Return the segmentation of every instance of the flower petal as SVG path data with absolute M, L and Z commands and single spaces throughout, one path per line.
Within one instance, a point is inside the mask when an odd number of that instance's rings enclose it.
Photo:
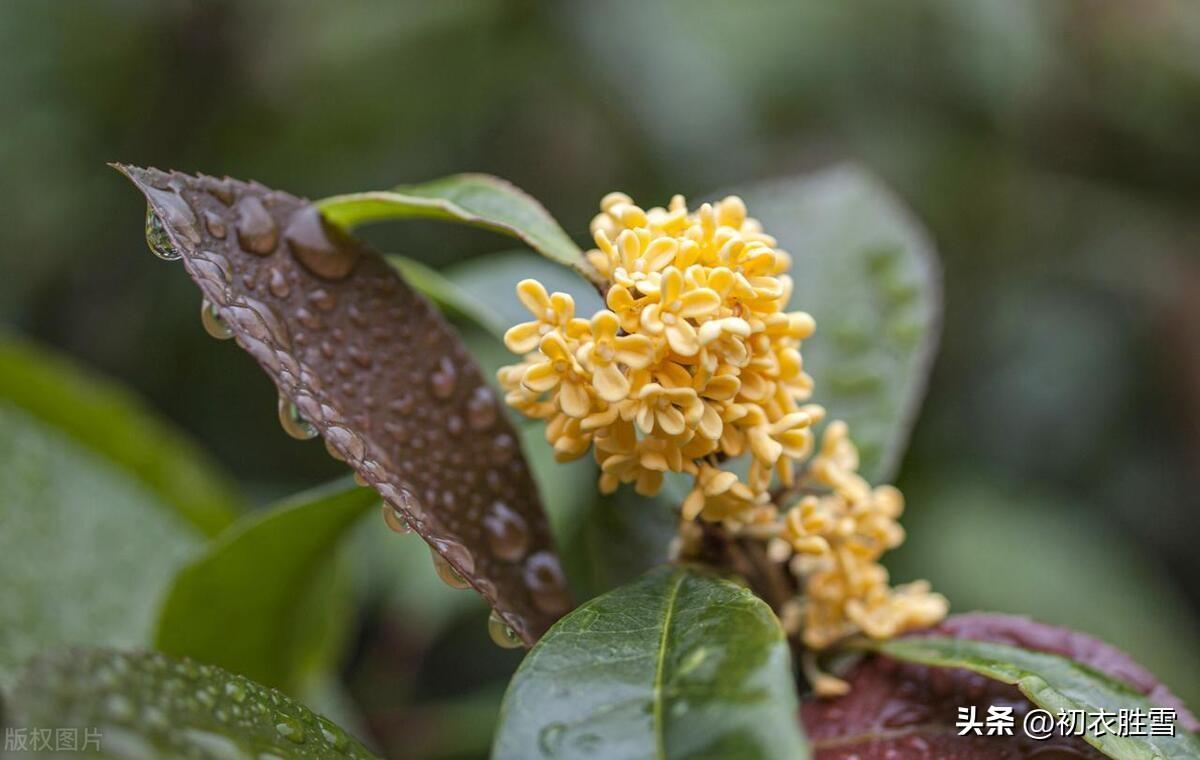
M 527 309 L 538 319 L 542 319 L 551 306 L 551 300 L 544 286 L 535 279 L 524 279 L 518 283 L 516 291 L 518 298 Z
M 506 331 L 503 339 L 506 347 L 511 351 L 518 354 L 524 354 L 536 349 L 541 338 L 541 325 L 537 320 L 518 324 Z
M 621 401 L 628 396 L 630 386 L 627 377 L 613 364 L 609 363 L 597 366 L 593 374 L 593 385 L 601 399 L 611 403 Z
M 563 412 L 571 417 L 580 418 L 586 417 L 590 410 L 590 399 L 583 385 L 573 381 L 563 381 L 558 396 L 559 405 Z

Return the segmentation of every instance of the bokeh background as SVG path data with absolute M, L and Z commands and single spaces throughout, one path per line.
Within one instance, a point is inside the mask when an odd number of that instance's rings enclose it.
M 345 473 L 319 447 L 296 442 L 279 433 L 273 389 L 247 355 L 209 339 L 198 326 L 198 293 L 177 268 L 149 256 L 142 238 L 142 203 L 106 160 L 233 175 L 314 197 L 478 170 L 505 176 L 538 197 L 581 242 L 599 197 L 618 188 L 651 205 L 852 159 L 886 179 L 932 232 L 945 269 L 945 330 L 929 393 L 898 481 L 909 497 L 909 542 L 890 563 L 897 578 L 929 577 L 960 611 L 979 607 L 1024 613 L 1098 634 L 1129 649 L 1195 705 L 1200 704 L 1200 519 L 1200 6 L 1185 0 L 958 0 L 528 2 L 485 0 L 306 3 L 163 0 L 8 0 L 0 6 L 0 209 L 0 317 L 4 325 L 121 381 L 197 439 L 260 503 Z M 481 605 L 400 616 L 380 607 L 357 624 L 344 671 L 352 708 L 393 733 L 376 737 L 395 756 L 470 756 L 484 752 L 503 682 L 517 659 L 481 649 Z M 488 233 L 415 222 L 369 230 L 377 244 L 441 268 L 507 245 Z

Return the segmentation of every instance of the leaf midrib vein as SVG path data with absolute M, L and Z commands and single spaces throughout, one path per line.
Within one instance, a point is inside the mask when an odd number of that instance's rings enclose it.
M 653 728 L 655 737 L 656 757 L 660 760 L 666 760 L 664 734 L 662 693 L 665 664 L 666 647 L 678 594 L 685 577 L 683 573 L 678 573 L 675 581 L 665 601 L 662 630 L 658 648 L 653 689 Z

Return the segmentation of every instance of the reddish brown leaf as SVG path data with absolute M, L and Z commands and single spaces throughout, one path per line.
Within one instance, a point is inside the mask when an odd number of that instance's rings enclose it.
M 265 370 L 281 392 L 323 436 L 331 453 L 348 462 L 431 546 L 497 610 L 527 645 L 533 643 L 571 604 L 542 506 L 512 428 L 463 344 L 432 306 L 414 292 L 375 251 L 323 222 L 315 208 L 305 200 L 252 183 L 118 165 L 146 196 L 170 243 L 224 325 Z
M 832 700 L 809 699 L 803 704 L 800 716 L 820 760 L 958 758 L 1008 759 L 1013 758 L 1101 758 L 1105 757 L 1078 737 L 1056 737 L 1043 741 L 1030 740 L 1020 729 L 1023 715 L 1033 707 L 1016 688 L 967 671 L 895 662 L 881 656 L 870 656 L 855 664 L 846 676 L 852 687 L 848 695 Z M 1035 622 L 1023 617 L 981 613 L 954 616 L 920 635 L 936 635 L 1007 644 L 1065 656 L 1128 683 L 1158 705 L 1176 709 L 1181 724 L 1192 731 L 1200 727 L 1181 702 L 1148 672 L 1120 650 L 1085 634 Z M 955 724 L 958 708 L 974 706 L 981 719 L 990 706 L 1012 706 L 1016 728 L 1012 737 L 958 736 Z

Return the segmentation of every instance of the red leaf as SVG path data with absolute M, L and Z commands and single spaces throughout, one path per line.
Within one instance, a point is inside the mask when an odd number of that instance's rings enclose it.
M 253 183 L 118 166 L 146 196 L 162 227 L 151 234 L 167 256 L 179 256 L 226 329 L 258 362 L 285 398 L 324 436 L 329 451 L 350 464 L 458 574 L 474 587 L 530 645 L 571 605 L 544 512 L 515 433 L 461 341 L 434 309 L 409 287 L 375 251 L 324 222 L 310 202 Z
M 817 760 L 957 758 L 1007 759 L 1012 758 L 1101 758 L 1105 757 L 1078 737 L 1058 737 L 1036 742 L 1019 730 L 1024 714 L 1034 706 L 1014 687 L 966 671 L 895 662 L 881 656 L 869 656 L 853 666 L 846 677 L 852 688 L 846 696 L 830 700 L 810 698 L 802 705 L 801 718 L 815 750 Z M 1180 723 L 1191 731 L 1200 727 L 1193 715 L 1156 678 L 1121 651 L 1086 634 L 1042 624 L 1023 617 L 986 613 L 953 616 L 939 625 L 917 635 L 936 635 L 1002 643 L 1065 656 L 1130 684 L 1157 705 L 1176 709 Z M 955 724 L 959 707 L 974 707 L 982 719 L 990 706 L 1012 706 L 1016 728 L 1012 737 L 958 736 Z

